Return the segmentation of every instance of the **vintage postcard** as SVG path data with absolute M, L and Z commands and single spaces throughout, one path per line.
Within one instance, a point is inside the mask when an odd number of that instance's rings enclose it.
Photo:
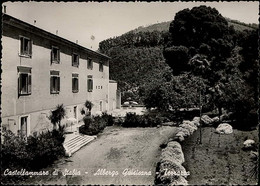
M 259 145 L 259 114 L 259 60 L 258 56 L 259 28 L 259 2 L 246 2 L 163 2 L 159 1 L 149 2 L 33 2 L 17 2 L 2 2 L 1 111 L 1 183 L 20 185 L 156 185 L 258 185 Z

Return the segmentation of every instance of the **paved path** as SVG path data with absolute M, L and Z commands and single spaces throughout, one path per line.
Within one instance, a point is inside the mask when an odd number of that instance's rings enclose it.
M 51 168 L 47 169 L 53 171 L 54 169 L 58 170 L 59 176 L 38 177 L 27 180 L 26 183 L 37 184 L 125 184 L 123 185 L 130 184 L 154 184 L 155 170 L 156 164 L 161 152 L 160 145 L 176 134 L 176 128 L 167 126 L 157 128 L 131 128 L 111 127 L 107 127 L 101 135 L 95 140 L 75 153 L 72 157 L 58 161 Z M 137 176 L 129 175 L 124 176 L 123 173 L 125 169 L 136 171 L 141 171 L 148 175 L 150 170 L 150 175 Z M 109 172 L 113 175 L 94 175 L 102 169 Z M 61 175 L 67 170 L 78 175 L 80 170 L 80 175 L 67 176 Z

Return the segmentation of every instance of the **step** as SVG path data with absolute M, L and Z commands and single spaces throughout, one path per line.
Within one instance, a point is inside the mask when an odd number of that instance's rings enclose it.
M 68 144 L 70 145 L 65 144 L 68 148 L 72 148 L 77 145 L 77 144 L 86 142 L 91 140 L 93 139 L 82 139 L 77 141 L 76 141 L 73 143 Z
M 65 144 L 68 145 L 77 141 L 81 140 L 83 138 L 79 136 L 77 136 L 73 138 L 66 142 Z
M 86 141 L 77 145 L 78 146 L 75 146 L 69 150 L 71 151 L 69 152 L 74 153 L 75 152 L 87 144 L 93 140 L 89 140 L 87 141 Z
M 75 152 L 77 151 L 84 146 L 96 138 L 96 136 L 79 135 L 76 135 L 76 136 L 70 139 L 63 144 L 64 147 L 67 155 L 70 156 Z
M 95 139 L 92 137 L 82 137 L 78 136 L 74 138 L 65 143 L 64 144 L 64 145 L 69 146 L 72 144 L 74 144 L 78 142 L 79 141 L 84 140 Z

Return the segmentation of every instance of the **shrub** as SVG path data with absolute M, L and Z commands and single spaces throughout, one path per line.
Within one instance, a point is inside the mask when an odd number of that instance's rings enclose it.
M 102 117 L 105 121 L 107 126 L 112 126 L 114 124 L 114 120 L 112 116 L 113 115 L 106 114 L 108 113 L 103 112 L 102 115 Z
M 164 120 L 159 116 L 147 114 L 145 115 L 136 115 L 136 113 L 127 113 L 125 119 L 125 120 L 122 124 L 123 127 L 156 127 L 156 126 L 161 124 Z
M 104 115 L 100 116 L 96 116 L 92 118 L 88 116 L 85 116 L 83 119 L 83 120 L 85 124 L 79 128 L 79 132 L 83 134 L 90 135 L 95 135 L 104 130 L 104 129 L 107 125 L 108 122 L 111 122 L 110 117 L 109 115 L 104 116 Z
M 90 117 L 92 116 L 87 116 L 87 115 L 83 117 L 83 120 L 85 128 L 89 128 L 89 127 L 93 121 L 94 120 Z
M 15 135 L 9 130 L 3 132 L 3 140 L 1 153 L 2 157 L 2 163 L 1 167 L 3 172 L 6 168 L 13 170 L 25 169 L 30 170 L 38 170 L 42 168 L 47 167 L 60 157 L 65 155 L 65 151 L 63 147 L 64 137 L 64 127 L 60 127 L 52 131 L 48 131 L 44 133 L 37 135 L 30 136 L 26 139 L 20 137 Z M 23 178 L 18 176 L 12 177 L 5 177 L 4 182 L 11 182 Z

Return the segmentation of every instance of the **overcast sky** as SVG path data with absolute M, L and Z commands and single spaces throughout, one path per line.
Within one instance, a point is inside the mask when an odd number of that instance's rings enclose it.
M 77 40 L 80 45 L 97 50 L 99 42 L 108 38 L 121 35 L 124 33 L 141 26 L 145 26 L 156 23 L 173 20 L 176 13 L 185 8 L 191 8 L 195 6 L 204 5 L 214 7 L 225 17 L 241 21 L 247 23 L 258 23 L 259 2 L 214 2 L 210 3 L 196 2 L 155 2 L 151 3 L 143 2 L 135 2 L 131 3 L 123 2 L 119 3 L 115 2 L 104 2 L 100 3 L 96 2 L 87 2 L 83 3 L 73 2 L 69 3 L 47 2 L 14 2 L 16 3 L 7 2 L 2 5 L 6 5 L 7 13 L 8 14 L 31 24 L 36 20 L 36 26 L 55 34 L 58 29 L 58 35 L 74 42 Z M 95 38 L 91 39 L 92 34 Z

